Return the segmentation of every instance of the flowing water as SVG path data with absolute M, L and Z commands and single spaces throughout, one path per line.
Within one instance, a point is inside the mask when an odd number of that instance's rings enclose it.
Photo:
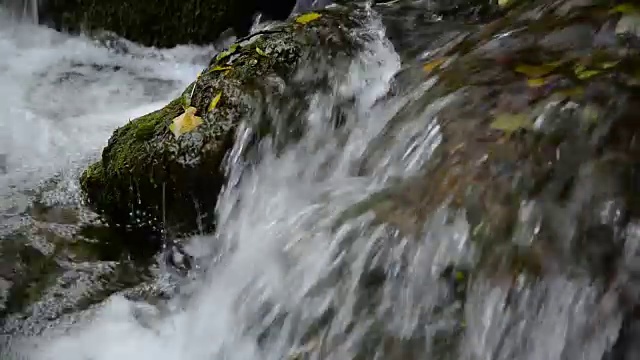
M 439 109 L 457 99 L 457 93 L 436 100 L 422 111 L 397 120 L 402 108 L 428 91 L 433 82 L 412 83 L 389 96 L 402 61 L 374 11 L 367 25 L 367 44 L 343 70 L 335 71 L 317 63 L 301 70 L 299 78 L 325 72 L 332 81 L 329 89 L 316 90 L 307 96 L 308 110 L 300 115 L 308 129 L 301 140 L 276 153 L 267 138 L 256 148 L 249 149 L 251 135 L 249 126 L 241 126 L 226 165 L 229 181 L 218 201 L 217 234 L 189 238 L 187 248 L 199 265 L 182 283 L 175 297 L 159 306 L 114 295 L 100 305 L 65 319 L 38 336 L 14 336 L 4 359 L 63 360 L 338 359 L 589 359 L 600 360 L 617 336 L 621 318 L 615 314 L 601 322 L 595 334 L 583 335 L 596 305 L 597 286 L 587 281 L 558 275 L 532 285 L 520 286 L 516 301 L 509 290 L 480 279 L 468 291 L 465 308 L 451 301 L 450 284 L 440 281 L 440 272 L 450 263 L 463 264 L 471 261 L 473 249 L 468 240 L 469 225 L 463 212 L 436 211 L 417 237 L 407 237 L 388 226 L 375 223 L 372 215 L 345 216 L 351 206 L 394 183 L 418 173 L 442 139 L 436 120 Z M 0 175 L 0 210 L 7 215 L 19 199 L 28 200 L 22 192 L 61 172 L 68 180 L 59 187 L 59 194 L 76 199 L 78 170 L 97 157 L 113 129 L 135 116 L 160 107 L 193 80 L 212 49 L 183 47 L 162 51 L 143 49 L 119 40 L 111 48 L 82 37 L 69 37 L 35 26 L 10 22 L 6 17 L 0 20 L 0 152 L 6 159 L 6 175 Z M 335 111 L 340 106 L 343 125 L 335 129 Z M 446 346 L 459 348 L 456 357 L 444 356 Z M 457 327 L 460 312 L 464 312 L 465 327 Z M 396 132 L 389 138 L 389 127 Z

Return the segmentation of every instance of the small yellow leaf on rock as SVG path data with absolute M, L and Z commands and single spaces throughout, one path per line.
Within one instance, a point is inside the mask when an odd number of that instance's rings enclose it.
M 554 71 L 557 67 L 561 65 L 561 62 L 553 62 L 555 63 L 550 63 L 536 66 L 523 64 L 519 65 L 515 68 L 515 71 L 526 75 L 532 78 L 537 78 L 542 77 Z
M 576 77 L 581 80 L 585 80 L 597 75 L 601 73 L 601 71 L 599 70 L 591 70 L 587 68 L 583 65 L 577 64 L 574 69 Z
M 505 113 L 497 116 L 494 120 L 490 125 L 491 129 L 500 130 L 507 133 L 511 133 L 516 131 L 520 129 L 527 129 L 532 127 L 532 122 L 530 118 L 526 114 L 518 113 L 514 114 L 510 113 Z
M 208 108 L 208 112 L 209 112 L 213 111 L 216 107 L 221 98 L 222 92 L 219 92 L 211 101 L 211 102 Z
M 438 68 L 448 59 L 446 58 L 439 58 L 430 61 L 423 65 L 423 70 L 427 73 L 429 73 Z
M 513 0 L 498 0 L 498 5 L 501 7 L 505 7 L 509 5 L 512 1 Z
M 217 58 L 216 56 L 216 61 L 218 61 L 222 59 L 231 55 L 236 52 L 239 47 L 240 46 L 236 43 L 234 43 L 226 50 L 218 54 Z
M 295 21 L 300 24 L 306 24 L 312 21 L 316 20 L 322 16 L 319 13 L 311 12 L 310 13 L 304 14 L 297 17 Z
M 529 78 L 531 79 L 527 79 L 527 85 L 532 88 L 535 88 L 543 86 L 547 84 L 551 81 L 549 78 Z
M 610 10 L 610 14 L 616 13 L 629 14 L 636 13 L 640 13 L 640 10 L 634 5 L 630 3 L 624 3 L 626 4 L 621 4 L 614 7 Z
M 223 71 L 227 70 L 231 70 L 233 68 L 230 66 L 214 66 L 210 71 L 210 72 Z
M 203 123 L 203 119 L 195 115 L 197 108 L 193 107 L 186 108 L 184 113 L 180 115 L 173 119 L 172 123 L 169 128 L 177 139 L 183 134 L 191 131 Z
M 258 47 L 255 48 L 256 52 L 257 53 L 262 56 L 265 56 L 266 58 L 267 55 L 263 50 Z
M 600 68 L 604 69 L 608 69 L 612 68 L 616 66 L 621 62 L 619 61 L 611 61 L 609 62 L 605 62 L 601 64 L 600 63 Z

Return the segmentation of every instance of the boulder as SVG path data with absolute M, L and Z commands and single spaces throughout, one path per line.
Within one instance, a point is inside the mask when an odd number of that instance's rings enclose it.
M 42 3 L 39 9 L 40 22 L 50 25 L 59 30 L 75 32 L 82 30 L 88 31 L 105 30 L 113 32 L 132 41 L 148 46 L 171 47 L 180 44 L 200 44 L 213 43 L 227 28 L 233 28 L 238 36 L 246 33 L 252 24 L 254 14 L 261 12 L 268 18 L 276 20 L 286 19 L 293 8 L 296 0 L 279 0 L 266 2 L 255 0 L 244 1 L 218 0 L 203 2 L 194 0 L 178 1 L 165 0 L 160 2 L 150 2 L 131 0 L 49 0 Z
M 102 153 L 101 160 L 89 167 L 81 176 L 81 185 L 90 206 L 100 212 L 109 224 L 126 228 L 145 229 L 154 232 L 164 229 L 179 235 L 197 230 L 208 232 L 214 225 L 214 210 L 219 191 L 226 181 L 223 160 L 234 143 L 236 128 L 243 122 L 253 129 L 254 137 L 269 132 L 286 133 L 286 138 L 295 133 L 296 116 L 300 109 L 292 108 L 290 97 L 304 98 L 301 88 L 313 83 L 319 86 L 326 82 L 325 73 L 312 73 L 313 79 L 295 76 L 297 68 L 303 69 L 306 62 L 320 57 L 333 59 L 327 63 L 327 72 L 349 62 L 351 51 L 357 48 L 362 35 L 353 33 L 354 28 L 363 28 L 364 15 L 355 12 L 348 14 L 335 10 L 306 14 L 294 20 L 238 42 L 216 56 L 193 84 L 188 87 L 183 94 L 162 109 L 134 120 L 115 131 Z M 270 124 L 282 124 L 282 128 L 276 129 Z M 280 112 L 268 111 L 267 106 Z

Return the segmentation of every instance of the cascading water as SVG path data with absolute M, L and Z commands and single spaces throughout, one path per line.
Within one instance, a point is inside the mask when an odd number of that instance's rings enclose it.
M 439 110 L 459 99 L 458 92 L 440 97 L 417 113 L 405 110 L 429 91 L 435 81 L 409 82 L 391 92 L 401 68 L 400 57 L 385 35 L 385 28 L 372 10 L 363 36 L 367 43 L 343 69 L 327 68 L 325 63 L 305 64 L 297 77 L 328 75 L 330 88 L 316 89 L 297 101 L 306 102 L 309 110 L 299 115 L 307 127 L 301 139 L 276 152 L 270 137 L 255 146 L 249 124 L 241 125 L 226 164 L 229 182 L 218 200 L 217 234 L 190 238 L 186 250 L 195 256 L 196 267 L 170 301 L 157 305 L 132 301 L 118 294 L 86 312 L 69 316 L 38 336 L 13 337 L 8 359 L 58 360 L 169 359 L 450 359 L 600 359 L 615 339 L 622 319 L 616 313 L 601 322 L 597 331 L 587 334 L 597 301 L 598 285 L 557 274 L 536 283 L 508 289 L 488 279 L 478 279 L 467 292 L 465 307 L 453 300 L 451 284 L 441 281 L 441 272 L 450 264 L 471 263 L 474 249 L 468 238 L 470 228 L 465 214 L 444 208 L 436 211 L 417 236 L 408 236 L 389 226 L 377 223 L 372 215 L 350 216 L 353 206 L 373 197 L 398 181 L 419 174 L 442 139 L 437 120 Z M 2 141 L 1 153 L 9 154 L 8 176 L 1 180 L 14 186 L 84 165 L 97 154 L 112 129 L 128 118 L 158 107 L 196 76 L 199 65 L 192 59 L 206 50 L 186 48 L 160 52 L 137 49 L 141 55 L 115 54 L 82 38 L 69 38 L 31 27 L 39 36 L 26 35 L 13 25 L 0 29 L 0 48 L 8 49 L 0 62 L 0 75 L 16 86 L 0 85 L 3 120 L 0 124 L 11 139 Z M 446 347 L 457 347 L 457 356 L 447 355 Z M 34 139 L 32 128 L 37 127 L 44 138 Z M 266 103 L 272 115 L 284 111 Z M 462 312 L 466 321 L 462 329 L 457 324 Z M 341 125 L 335 128 L 338 107 Z M 150 93 L 148 81 L 158 93 Z
M 39 14 L 39 5 L 41 0 L 3 0 L 0 5 L 4 5 L 6 9 L 8 9 L 13 17 L 19 19 L 24 22 L 28 22 L 34 24 L 38 24 Z

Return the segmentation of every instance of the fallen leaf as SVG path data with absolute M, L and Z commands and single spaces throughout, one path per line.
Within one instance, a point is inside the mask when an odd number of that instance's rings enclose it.
M 219 92 L 211 101 L 211 102 L 208 108 L 208 112 L 209 112 L 213 111 L 216 107 L 221 98 L 222 92 Z
M 561 62 L 556 62 L 552 63 L 538 65 L 529 65 L 523 64 L 516 66 L 515 71 L 526 75 L 532 78 L 539 78 L 545 76 L 553 71 L 563 63 Z
M 256 53 L 260 54 L 259 55 L 267 57 L 268 56 L 263 50 L 258 47 L 255 48 Z
M 304 14 L 297 17 L 295 21 L 300 24 L 306 24 L 317 19 L 323 16 L 319 14 L 314 12 L 309 12 L 311 13 Z
M 516 131 L 520 129 L 527 129 L 532 128 L 532 122 L 530 118 L 526 114 L 518 113 L 514 114 L 510 113 L 506 113 L 502 114 L 499 114 L 490 125 L 491 129 L 499 130 L 509 134 Z
M 210 72 L 223 71 L 227 70 L 231 70 L 233 68 L 230 66 L 214 66 L 210 71 Z
M 532 88 L 542 87 L 543 86 L 551 82 L 553 80 L 550 78 L 530 78 L 528 79 L 527 80 L 527 85 Z
M 498 5 L 501 7 L 505 7 L 509 5 L 513 0 L 498 0 Z
M 614 7 L 608 12 L 611 14 L 615 13 L 630 14 L 635 13 L 639 13 L 640 11 L 636 6 L 630 3 L 624 3 L 626 4 L 621 4 Z
M 180 115 L 173 119 L 172 123 L 169 128 L 177 139 L 183 134 L 190 132 L 203 123 L 203 119 L 195 115 L 197 108 L 193 107 L 186 108 L 184 113 Z
M 619 60 L 617 61 L 604 62 L 600 64 L 599 63 L 599 67 L 603 69 L 608 69 L 612 68 L 616 66 L 621 62 Z
M 585 80 L 597 75 L 601 73 L 603 71 L 599 70 L 589 69 L 582 65 L 579 64 L 575 66 L 574 71 L 577 78 L 581 80 Z
M 239 47 L 239 45 L 237 44 L 232 44 L 228 49 L 222 52 L 216 57 L 216 61 L 218 61 L 231 55 L 237 51 Z
M 429 73 L 438 68 L 448 59 L 443 57 L 444 58 L 440 58 L 432 60 L 428 62 L 423 65 L 423 70 L 427 73 Z

